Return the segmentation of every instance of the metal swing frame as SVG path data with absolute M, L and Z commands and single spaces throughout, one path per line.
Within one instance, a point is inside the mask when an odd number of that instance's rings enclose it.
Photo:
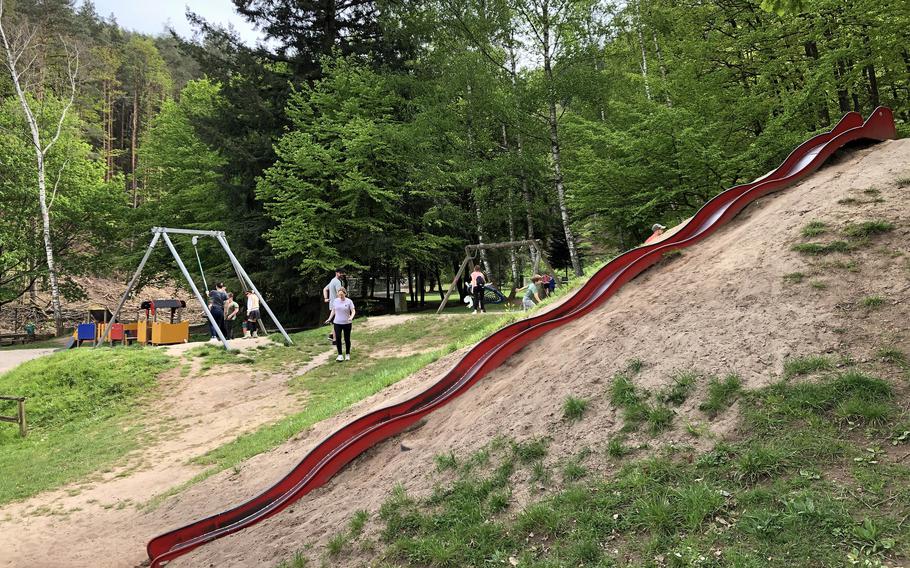
M 259 291 L 231 250 L 223 231 L 214 231 L 153 227 L 151 231 L 153 236 L 149 245 L 115 311 L 111 321 L 116 322 L 130 294 L 137 283 L 143 269 L 159 240 L 163 240 L 176 262 L 186 280 L 200 304 L 207 318 L 226 350 L 230 348 L 228 341 L 216 323 L 206 302 L 188 271 L 177 250 L 170 239 L 169 234 L 177 234 L 213 237 L 222 246 L 241 280 L 241 284 L 253 291 L 258 297 L 263 308 L 284 338 L 285 342 L 289 345 L 293 343 L 283 327 L 268 305 L 264 297 Z M 107 340 L 112 326 L 106 326 L 104 334 L 96 346 L 103 345 Z

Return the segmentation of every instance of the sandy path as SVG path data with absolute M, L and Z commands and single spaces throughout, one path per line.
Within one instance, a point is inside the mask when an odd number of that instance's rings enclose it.
M 0 351 L 0 374 L 10 370 L 27 361 L 47 355 L 57 351 L 57 349 L 51 348 L 44 348 L 40 349 L 28 349 Z

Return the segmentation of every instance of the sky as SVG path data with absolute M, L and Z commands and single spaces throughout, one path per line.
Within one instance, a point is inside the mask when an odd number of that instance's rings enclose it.
M 187 7 L 212 22 L 226 26 L 230 24 L 239 32 L 242 39 L 250 45 L 254 45 L 259 35 L 254 28 L 235 12 L 231 0 L 93 0 L 98 14 L 106 17 L 113 14 L 121 27 L 131 30 L 154 35 L 162 33 L 169 26 L 176 30 L 181 36 L 190 37 L 193 31 L 185 16 Z

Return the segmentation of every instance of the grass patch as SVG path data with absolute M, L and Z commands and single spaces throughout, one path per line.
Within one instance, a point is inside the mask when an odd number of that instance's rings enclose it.
M 784 363 L 784 377 L 800 376 L 829 370 L 833 368 L 833 363 L 829 357 L 823 356 L 804 356 L 806 357 L 789 358 Z
M 855 205 L 860 203 L 860 201 L 855 198 L 850 197 L 848 198 L 843 198 L 837 201 L 838 204 L 845 205 Z
M 681 405 L 689 396 L 694 388 L 699 375 L 693 371 L 678 371 L 673 378 L 673 383 L 658 393 L 657 398 L 658 401 L 666 404 L 677 406 Z
M 659 405 L 648 409 L 647 419 L 650 432 L 655 435 L 667 430 L 671 427 L 676 413 L 667 406 Z
M 874 310 L 879 308 L 884 305 L 885 301 L 883 297 L 875 295 L 865 297 L 860 301 L 863 307 L 870 310 Z
M 826 282 L 815 280 L 817 281 L 814 281 L 810 282 L 810 286 L 814 289 L 819 290 L 824 290 L 828 288 L 828 286 Z
M 611 458 L 620 459 L 632 451 L 624 445 L 624 440 L 620 437 L 613 437 L 608 441 L 607 448 L 607 453 Z
M 791 250 L 810 256 L 821 256 L 836 253 L 845 253 L 850 250 L 850 246 L 846 241 L 836 240 L 829 243 L 819 243 L 815 242 L 809 243 L 800 243 L 793 246 Z
M 808 238 L 814 237 L 826 233 L 828 229 L 827 224 L 821 221 L 812 221 L 804 226 L 801 231 L 802 236 Z
M 884 362 L 897 365 L 902 368 L 906 368 L 910 366 L 910 362 L 906 354 L 898 348 L 889 346 L 879 348 L 876 352 L 876 357 Z
M 865 238 L 886 233 L 892 231 L 895 227 L 892 223 L 882 220 L 872 220 L 854 224 L 849 224 L 843 230 L 844 235 L 854 239 Z
M 805 279 L 806 275 L 802 272 L 797 271 L 797 272 L 788 273 L 783 276 L 784 281 L 787 283 L 796 284 L 801 283 Z
M 709 417 L 713 418 L 729 408 L 739 395 L 741 391 L 741 380 L 736 374 L 730 374 L 722 380 L 713 377 L 708 384 L 707 395 L 706 400 L 698 407 L 701 411 L 706 413 Z
M 587 408 L 588 402 L 584 399 L 569 396 L 566 399 L 563 406 L 563 411 L 564 419 L 568 421 L 576 421 L 582 418 Z
M 138 446 L 141 427 L 133 417 L 136 410 L 155 388 L 157 375 L 173 366 L 175 361 L 159 350 L 136 348 L 99 348 L 65 351 L 27 362 L 0 377 L 0 394 L 27 397 L 26 414 L 30 430 L 28 438 L 19 438 L 15 425 L 0 424 L 0 504 L 24 498 L 78 479 L 109 466 Z M 2 407 L 0 412 L 8 414 L 8 408 Z
M 900 188 L 910 187 L 910 176 L 904 176 L 897 178 L 895 181 L 899 189 Z

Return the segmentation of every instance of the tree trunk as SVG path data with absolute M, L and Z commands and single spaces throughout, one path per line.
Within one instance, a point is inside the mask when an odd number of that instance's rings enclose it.
M 508 184 L 507 197 L 508 204 L 506 209 L 509 240 L 513 242 L 516 240 L 514 215 L 513 211 L 514 195 L 512 186 Z M 513 288 L 517 286 L 519 275 L 516 250 L 513 248 L 509 248 L 510 260 L 510 265 Z M 508 153 L 509 147 L 506 125 L 501 124 L 503 146 L 504 150 Z
M 662 54 L 656 33 L 652 29 L 652 37 L 661 73 L 664 95 L 667 106 L 672 108 L 672 101 L 669 92 L 666 67 L 662 58 Z M 602 116 L 602 120 L 604 120 L 603 114 L 603 110 L 601 110 Z
M 43 227 L 43 237 L 47 261 L 49 282 L 51 291 L 51 300 L 55 323 L 56 336 L 60 336 L 63 332 L 63 326 L 59 287 L 52 243 L 49 210 L 47 206 L 46 181 L 44 158 L 39 149 L 36 153 L 38 157 L 38 174 L 39 196 Z
M 576 276 L 582 276 L 583 272 L 574 237 L 571 227 L 571 221 L 566 202 L 564 182 L 561 170 L 561 155 L 558 128 L 558 120 L 556 94 L 554 90 L 554 80 L 549 42 L 550 28 L 547 24 L 543 27 L 544 47 L 544 69 L 548 92 L 548 127 L 551 150 L 551 164 L 553 176 L 553 180 L 565 236 L 573 269 Z
M 133 108 L 131 120 L 132 129 L 131 134 L 131 186 L 133 205 L 134 209 L 138 207 L 138 193 L 137 174 L 136 170 L 137 160 L 136 152 L 137 146 L 138 116 L 139 102 L 138 89 L 135 89 L 133 99 Z
M 639 1 L 637 6 L 638 8 L 638 15 L 636 25 L 639 44 L 641 52 L 641 61 L 640 65 L 641 69 L 646 97 L 648 101 L 652 100 L 649 83 L 648 82 L 648 66 L 645 47 L 641 22 L 641 11 L 640 0 Z

